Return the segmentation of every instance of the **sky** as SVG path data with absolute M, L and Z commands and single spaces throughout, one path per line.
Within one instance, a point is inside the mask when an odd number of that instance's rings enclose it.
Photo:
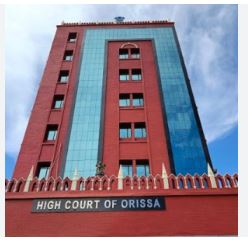
M 238 89 L 238 68 L 237 64 L 238 38 L 238 14 L 236 5 L 8 5 L 5 9 L 5 55 L 5 164 L 6 178 L 11 178 L 13 170 L 20 148 L 28 121 L 51 46 L 56 29 L 56 25 L 62 22 L 76 22 L 113 21 L 115 16 L 124 16 L 126 21 L 139 20 L 161 20 L 168 19 L 175 22 L 175 25 L 196 103 L 214 167 L 222 174 L 229 173 L 233 174 L 238 171 Z

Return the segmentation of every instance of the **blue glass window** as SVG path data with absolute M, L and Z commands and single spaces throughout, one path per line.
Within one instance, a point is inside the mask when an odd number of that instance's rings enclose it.
M 56 140 L 58 125 L 48 125 L 46 131 L 45 137 L 45 141 L 52 141 Z
M 180 51 L 177 45 L 173 27 L 142 28 L 113 28 L 86 29 L 82 46 L 82 59 L 80 69 L 75 105 L 72 120 L 70 136 L 64 171 L 64 176 L 72 177 L 76 167 L 80 176 L 90 176 L 95 175 L 95 166 L 98 160 L 98 152 L 101 130 L 101 109 L 103 96 L 104 68 L 106 65 L 105 59 L 106 53 L 106 42 L 113 40 L 121 40 L 119 41 L 134 39 L 149 40 L 153 39 L 156 59 L 158 64 L 157 68 L 161 87 L 162 99 L 167 120 L 168 135 L 175 169 L 175 174 L 202 174 L 207 172 L 206 157 L 204 151 L 186 83 L 186 77 L 182 65 L 182 60 L 180 56 Z M 130 80 L 129 75 L 122 80 Z
M 70 34 L 69 32 L 68 38 L 68 42 L 72 42 L 70 43 L 76 42 L 77 34 L 76 32 L 71 32 Z
M 139 48 L 132 48 L 131 51 L 131 58 L 135 59 L 139 59 L 140 57 L 140 52 Z
M 132 80 L 137 80 L 135 81 L 140 80 L 142 79 L 141 74 L 141 69 L 132 69 Z
M 129 80 L 129 71 L 126 69 L 123 69 L 119 70 L 119 80 L 121 81 L 125 81 Z
M 64 56 L 63 60 L 68 61 L 72 61 L 73 57 L 73 51 L 71 50 L 66 50 Z
M 144 105 L 143 94 L 141 93 L 134 93 L 133 95 L 133 99 L 132 103 L 133 101 L 133 106 L 138 107 L 142 107 Z
M 146 138 L 146 126 L 144 122 L 140 122 L 142 123 L 135 123 L 135 125 L 134 134 L 135 138 Z
M 122 107 L 126 107 L 130 106 L 130 94 L 120 94 L 119 97 L 119 106 Z
M 119 127 L 120 126 L 119 132 L 120 132 L 119 134 L 121 139 L 130 138 L 131 138 L 131 123 L 120 123 Z
M 121 162 L 120 160 L 120 165 L 122 169 L 122 171 L 123 177 L 127 176 L 131 176 L 133 175 L 133 171 L 132 162 L 131 160 L 122 160 Z
M 119 49 L 119 59 L 128 59 L 128 55 L 129 57 L 128 53 L 128 49 Z
M 136 163 L 136 172 L 137 176 L 149 176 L 150 174 L 149 164 L 147 160 L 142 160 L 144 161 L 138 160 Z
M 69 71 L 67 70 L 62 70 L 61 72 L 60 70 L 59 78 L 58 82 L 61 83 L 67 83 L 69 78 Z
M 63 95 L 55 95 L 54 98 L 53 105 L 53 109 L 61 109 L 63 107 L 64 97 Z
M 50 163 L 39 163 L 37 169 L 38 169 L 37 171 L 37 175 L 38 179 L 47 178 L 49 173 L 49 171 Z

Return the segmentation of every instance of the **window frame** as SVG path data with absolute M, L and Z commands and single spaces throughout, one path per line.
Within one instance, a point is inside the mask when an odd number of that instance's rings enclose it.
M 131 139 L 132 137 L 132 127 L 131 123 L 119 123 L 119 138 L 120 140 L 127 139 Z
M 131 77 L 132 81 L 141 81 L 142 79 L 142 70 L 140 69 L 132 69 L 131 72 Z M 137 71 L 139 73 L 134 73 Z
M 133 93 L 132 96 L 132 106 L 135 107 L 144 107 L 144 98 L 143 93 Z M 133 103 L 137 102 L 138 101 L 139 104 L 138 105 Z
M 39 162 L 37 166 L 36 175 L 36 176 L 39 180 L 44 179 L 42 178 L 48 179 L 48 178 L 50 171 L 50 162 Z M 42 169 L 46 169 L 45 172 L 45 176 L 44 174 L 41 176 L 40 177 L 41 171 Z
M 64 95 L 55 95 L 53 99 L 53 103 L 52 108 L 54 110 L 59 110 L 63 108 L 64 104 Z M 57 101 L 58 102 L 60 102 L 59 107 L 56 106 Z
M 68 35 L 67 42 L 71 43 L 75 43 L 77 39 L 77 32 L 70 32 Z M 75 38 L 73 38 L 74 36 L 75 34 Z
M 129 59 L 129 53 L 128 49 L 124 48 L 120 48 L 119 51 L 119 60 L 122 60 Z M 125 51 L 128 53 L 124 54 L 121 54 L 121 50 L 122 51 L 124 52 Z M 126 57 L 121 57 L 121 56 L 125 56 Z
M 132 177 L 133 175 L 133 161 L 131 160 L 120 160 L 119 163 L 119 167 L 120 165 L 122 169 L 122 173 L 123 177 L 128 177 L 126 176 Z M 125 174 L 126 170 L 127 169 L 128 174 Z
M 130 53 L 131 59 L 140 59 L 140 48 L 130 48 Z M 133 53 L 131 52 L 135 50 L 139 50 L 137 52 L 139 53 Z
M 135 172 L 137 176 L 140 176 L 138 177 L 144 176 L 148 177 L 150 174 L 150 170 L 149 161 L 147 160 L 136 160 L 136 167 Z M 142 175 L 138 174 L 138 168 L 140 167 L 144 167 L 144 173 L 146 174 Z
M 56 141 L 58 133 L 58 125 L 54 124 L 48 124 L 46 128 L 44 140 L 44 142 L 51 142 Z
M 61 70 L 59 73 L 58 83 L 63 84 L 64 84 L 68 83 L 69 79 L 69 70 Z M 66 81 L 65 80 L 61 80 L 65 77 Z
M 68 61 L 68 62 L 73 60 L 73 50 L 65 50 L 64 56 L 63 57 L 63 61 Z
M 140 48 L 136 47 L 138 48 L 132 47 L 128 47 L 130 48 L 119 48 L 119 60 L 128 60 L 126 59 L 133 60 L 139 60 L 141 58 L 140 49 Z M 126 53 L 121 53 L 122 51 Z
M 131 103 L 130 94 L 120 93 L 119 96 L 119 107 L 123 108 L 128 107 L 132 106 L 131 105 Z M 126 103 L 125 105 L 121 103 L 123 102 L 121 101 L 125 101 Z M 125 97 L 127 98 L 124 98 Z
M 135 122 L 134 125 L 134 138 L 137 139 L 143 139 L 147 138 L 147 136 L 146 123 L 144 122 Z M 141 127 L 140 127 L 136 125 L 141 125 L 141 126 Z M 141 135 L 137 133 L 139 133 L 140 131 Z M 143 128 L 142 125 L 144 125 L 144 126 Z
M 129 70 L 127 69 L 119 69 L 119 81 L 129 81 L 130 77 L 129 74 Z M 122 76 L 124 76 L 126 77 L 122 79 Z
M 119 160 L 119 169 L 121 166 L 122 170 L 122 174 L 124 178 L 128 176 L 131 177 L 135 176 L 142 177 L 142 176 L 149 177 L 151 174 L 149 160 L 145 159 L 127 160 L 121 160 L 123 159 Z M 144 168 L 143 169 L 143 170 L 140 169 Z

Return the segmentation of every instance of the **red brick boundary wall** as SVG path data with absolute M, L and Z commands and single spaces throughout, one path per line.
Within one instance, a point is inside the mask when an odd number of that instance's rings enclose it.
M 26 179 L 14 179 L 5 181 L 6 201 L 6 236 L 178 236 L 221 235 L 238 235 L 238 174 L 231 176 L 227 174 L 224 176 L 219 175 L 213 176 L 209 176 L 205 174 L 201 176 L 196 175 L 176 176 L 172 174 L 168 176 L 163 170 L 162 175 L 151 176 L 147 177 L 134 177 L 110 176 L 82 178 L 78 178 L 76 173 L 73 179 L 52 178 L 39 180 L 30 176 Z M 32 212 L 32 199 L 103 197 L 126 197 L 128 196 L 165 196 L 166 210 L 111 212 L 87 212 L 37 213 Z

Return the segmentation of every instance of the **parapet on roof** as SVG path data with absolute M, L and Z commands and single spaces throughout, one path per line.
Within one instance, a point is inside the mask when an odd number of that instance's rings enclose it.
M 132 21 L 114 22 L 80 22 L 82 21 L 76 22 L 67 22 L 61 21 L 63 22 L 59 25 L 57 26 L 88 26 L 105 25 L 154 25 L 159 24 L 174 25 L 174 22 L 167 20 L 149 20 L 145 21 Z

